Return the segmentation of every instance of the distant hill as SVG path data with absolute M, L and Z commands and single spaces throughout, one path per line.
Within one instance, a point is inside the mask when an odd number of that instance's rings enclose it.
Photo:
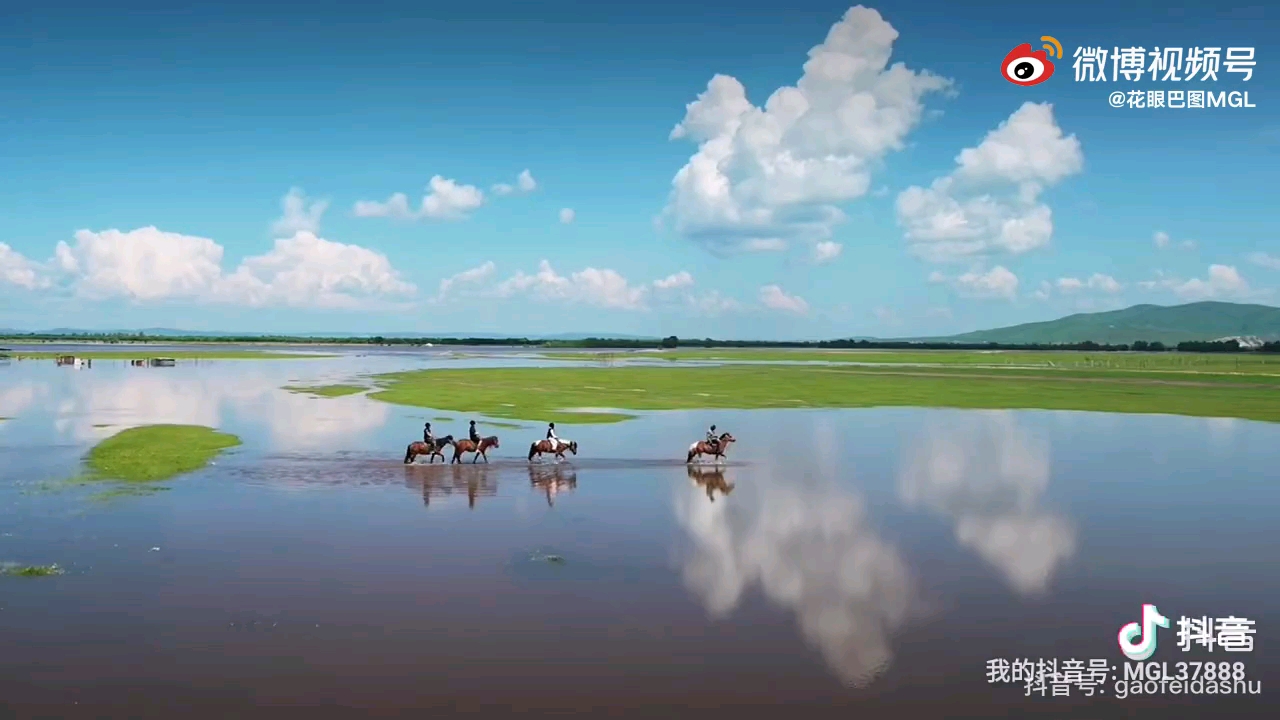
M 1207 341 L 1230 337 L 1257 337 L 1266 340 L 1280 339 L 1280 308 L 1262 305 L 1219 302 L 1198 302 L 1176 306 L 1138 305 L 1115 311 L 1076 314 L 1051 321 L 1032 323 L 930 339 L 957 342 L 988 342 L 1004 344 L 1043 344 L 1094 342 L 1101 344 L 1126 344 L 1141 340 L 1174 344 L 1185 341 Z

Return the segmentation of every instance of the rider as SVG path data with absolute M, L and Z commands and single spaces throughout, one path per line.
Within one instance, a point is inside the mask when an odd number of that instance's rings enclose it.
M 423 431 L 423 439 L 424 443 L 433 448 L 435 444 L 435 439 L 432 431 L 430 422 L 426 422 Z
M 556 434 L 554 422 L 550 422 L 548 427 L 546 439 L 552 442 L 553 447 L 559 444 L 560 440 Z
M 476 446 L 478 448 L 481 440 L 476 427 L 476 421 L 470 421 L 469 434 L 469 438 Z
M 706 434 L 706 441 L 713 449 L 718 450 L 719 444 L 719 438 L 716 433 L 716 425 L 712 424 Z

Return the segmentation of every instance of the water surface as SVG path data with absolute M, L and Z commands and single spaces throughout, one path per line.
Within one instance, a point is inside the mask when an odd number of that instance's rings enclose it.
M 316 398 L 280 390 L 283 385 L 341 381 L 391 370 L 460 363 L 420 352 L 343 355 L 325 360 L 182 362 L 175 368 L 136 368 L 107 360 L 85 371 L 26 361 L 0 367 L 0 456 L 0 561 L 60 564 L 68 574 L 48 579 L 0 578 L 0 697 L 15 716 L 109 715 L 163 717 L 198 706 L 213 715 L 270 716 L 284 706 L 359 707 L 376 716 L 403 708 L 616 712 L 626 716 L 667 716 L 685 710 L 723 718 L 764 707 L 822 717 L 910 715 L 924 717 L 1198 717 L 1213 711 L 1261 718 L 1278 659 L 1269 635 L 1278 607 L 1275 453 L 1280 427 L 1246 421 L 1075 413 L 892 409 L 653 413 L 618 425 L 561 427 L 583 450 L 564 465 L 522 459 L 543 426 L 480 426 L 503 441 L 489 464 L 403 466 L 404 447 L 432 417 L 438 433 L 464 434 L 467 415 L 380 404 L 364 397 Z M 1168 630 L 1153 660 L 1243 660 L 1264 694 L 1254 698 L 1025 698 L 1023 686 L 987 684 L 989 658 L 1104 658 L 1121 665 L 1115 635 L 1145 601 L 1172 617 L 1241 615 L 1259 622 L 1253 653 L 1181 652 Z M 92 488 L 62 488 L 92 444 L 127 426 L 159 422 L 204 424 L 240 435 L 245 444 L 154 495 L 102 501 Z M 683 452 L 711 421 L 739 437 L 725 468 L 687 468 Z M 497 357 L 471 364 L 529 363 Z

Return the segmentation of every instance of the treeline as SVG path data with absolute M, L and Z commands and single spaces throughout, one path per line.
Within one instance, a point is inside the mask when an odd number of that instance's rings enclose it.
M 1161 342 L 1136 341 L 1130 344 L 1102 344 L 1090 341 L 1078 343 L 1032 343 L 1028 344 L 886 341 L 857 339 L 814 341 L 767 341 L 692 339 L 671 336 L 661 339 L 588 338 L 580 340 L 557 340 L 518 338 L 474 338 L 356 337 L 334 338 L 276 335 L 199 336 L 149 335 L 142 333 L 117 333 L 49 334 L 32 333 L 6 336 L 2 339 L 20 342 L 88 342 L 114 344 L 137 343 L 311 344 L 315 345 L 444 346 L 489 346 L 633 350 L 646 349 L 705 348 L 751 348 L 937 350 L 1085 351 L 1098 352 L 1165 352 L 1228 353 L 1247 352 L 1280 353 L 1280 341 L 1268 342 L 1259 347 L 1242 347 L 1238 341 L 1188 341 L 1169 346 Z

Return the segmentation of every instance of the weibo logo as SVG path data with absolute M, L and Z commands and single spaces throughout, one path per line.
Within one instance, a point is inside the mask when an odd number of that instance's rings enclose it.
M 1157 646 L 1157 627 L 1170 628 L 1170 623 L 1169 619 L 1161 615 L 1154 604 L 1143 604 L 1141 624 L 1134 622 L 1128 623 L 1119 630 L 1118 639 L 1121 650 L 1132 661 L 1143 661 L 1151 657 Z

